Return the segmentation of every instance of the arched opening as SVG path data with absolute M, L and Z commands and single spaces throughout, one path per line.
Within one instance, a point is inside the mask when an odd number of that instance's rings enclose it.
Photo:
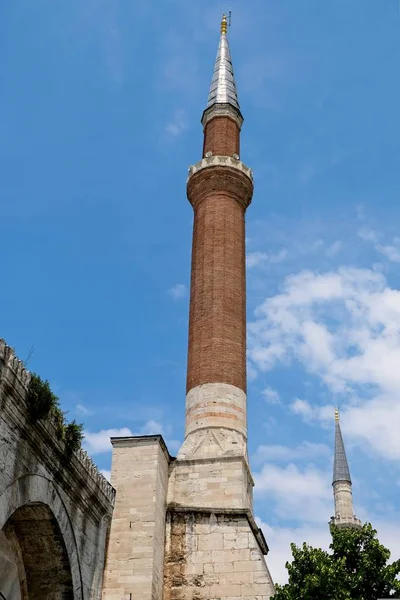
M 8 519 L 3 529 L 6 538 L 13 553 L 14 561 L 18 574 L 18 591 L 14 585 L 11 598 L 3 591 L 6 600 L 59 600 L 74 600 L 72 575 L 65 543 L 57 521 L 53 513 L 47 505 L 38 502 L 19 507 Z

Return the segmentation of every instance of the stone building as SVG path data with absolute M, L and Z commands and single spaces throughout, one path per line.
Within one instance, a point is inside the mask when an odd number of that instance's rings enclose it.
M 187 194 L 194 211 L 188 353 L 185 438 L 176 458 L 171 457 L 161 436 L 113 438 L 111 482 L 116 490 L 116 500 L 109 538 L 103 588 L 103 600 L 234 600 L 268 600 L 275 590 L 264 557 L 269 550 L 266 541 L 254 518 L 252 498 L 253 482 L 247 452 L 246 379 L 245 213 L 253 194 L 253 172 L 240 160 L 240 135 L 243 119 L 239 105 L 227 34 L 227 20 L 224 15 L 221 25 L 221 36 L 207 104 L 202 117 L 204 136 L 202 158 L 188 170 Z

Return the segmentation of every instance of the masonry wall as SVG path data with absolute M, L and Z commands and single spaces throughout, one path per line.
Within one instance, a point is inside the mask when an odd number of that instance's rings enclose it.
M 169 456 L 160 436 L 149 437 L 112 438 L 113 451 L 111 480 L 117 491 L 116 500 L 108 546 L 104 582 L 103 600 L 162 600 L 166 503 L 168 483 L 168 470 Z
M 168 498 L 168 502 L 179 506 L 212 508 L 217 509 L 228 508 L 243 508 L 250 509 L 252 505 L 252 480 L 247 462 L 243 456 L 221 457 L 205 459 L 187 460 L 177 460 L 171 464 L 171 471 Z
M 268 600 L 274 592 L 273 584 L 262 553 L 248 520 L 244 515 L 221 515 L 209 514 L 200 512 L 169 512 L 167 517 L 164 592 L 163 600 Z
M 28 510 L 31 520 L 25 524 L 31 529 L 37 526 L 40 533 L 40 523 L 34 519 L 35 507 L 45 507 L 57 525 L 68 558 L 75 600 L 99 600 L 101 596 L 106 538 L 113 507 L 114 491 L 81 450 L 66 460 L 64 445 L 57 439 L 52 422 L 34 420 L 30 415 L 25 400 L 26 387 L 28 376 L 10 348 L 0 338 L 0 533 L 4 542 L 0 547 L 0 555 L 13 566 L 14 578 L 9 577 L 1 580 L 5 590 L 18 588 L 15 565 L 22 573 L 24 568 L 17 550 L 18 540 L 16 540 L 14 556 L 10 552 L 10 545 L 5 543 L 4 535 L 17 511 Z M 26 552 L 24 557 L 31 565 L 41 560 L 32 547 L 30 556 Z M 57 574 L 48 564 L 48 581 L 52 573 Z M 40 568 L 46 569 L 46 564 L 40 564 Z

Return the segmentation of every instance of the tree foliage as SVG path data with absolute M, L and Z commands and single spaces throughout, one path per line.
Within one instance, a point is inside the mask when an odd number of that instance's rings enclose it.
M 377 600 L 381 598 L 400 598 L 400 559 L 389 565 L 390 551 L 382 545 L 376 537 L 377 533 L 368 522 L 360 529 L 331 525 L 332 541 L 329 552 L 305 544 L 301 547 L 291 544 L 293 561 L 285 564 L 289 575 L 288 584 L 281 586 L 277 585 L 274 600 Z
M 60 407 L 59 398 L 53 393 L 47 380 L 42 380 L 37 374 L 32 374 L 27 392 L 26 399 L 31 416 L 35 419 L 40 420 L 52 419 L 56 431 L 57 437 L 65 443 L 65 452 L 69 456 L 80 447 L 83 437 L 83 425 L 78 423 L 74 420 L 68 424 L 65 417 L 66 413 L 62 411 Z

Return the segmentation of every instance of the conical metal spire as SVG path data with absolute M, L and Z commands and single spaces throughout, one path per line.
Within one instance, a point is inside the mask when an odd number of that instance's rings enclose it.
M 346 455 L 345 450 L 343 439 L 340 427 L 339 418 L 339 412 L 336 408 L 335 413 L 335 449 L 334 458 L 333 479 L 333 483 L 340 481 L 345 481 L 351 483 L 350 473 Z
M 217 104 L 228 104 L 232 106 L 240 112 L 240 110 L 236 88 L 227 34 L 227 17 L 223 14 L 221 25 L 221 36 L 212 79 L 206 110 Z

